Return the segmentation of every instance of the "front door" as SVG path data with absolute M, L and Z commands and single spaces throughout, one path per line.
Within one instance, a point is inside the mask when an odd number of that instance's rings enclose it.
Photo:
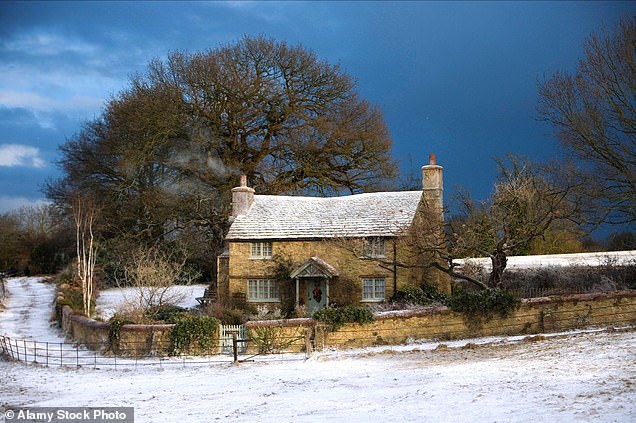
M 317 310 L 326 307 L 327 302 L 326 279 L 322 278 L 306 278 L 307 294 L 307 310 L 308 316 L 312 316 L 313 312 Z

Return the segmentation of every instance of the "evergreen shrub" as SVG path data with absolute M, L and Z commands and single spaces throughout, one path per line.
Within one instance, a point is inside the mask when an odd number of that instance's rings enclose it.
M 350 305 L 343 307 L 335 308 L 329 307 L 323 308 L 313 313 L 313 318 L 316 320 L 328 323 L 331 331 L 334 331 L 341 327 L 346 323 L 356 323 L 361 324 L 368 323 L 373 321 L 373 314 L 367 307 Z

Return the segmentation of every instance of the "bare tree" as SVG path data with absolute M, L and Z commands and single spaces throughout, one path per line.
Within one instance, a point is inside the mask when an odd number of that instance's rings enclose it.
M 636 218 L 636 16 L 622 19 L 612 32 L 604 31 L 599 35 L 593 34 L 585 44 L 585 58 L 580 61 L 577 71 L 573 75 L 563 72 L 557 72 L 548 80 L 539 86 L 540 105 L 538 109 L 540 118 L 552 124 L 557 137 L 577 164 L 567 171 L 586 181 L 583 193 L 587 198 L 588 203 L 597 205 L 596 210 L 602 220 L 617 223 L 635 222 Z
M 125 306 L 129 312 L 134 311 L 146 314 L 151 313 L 154 309 L 167 305 L 175 305 L 184 300 L 187 294 L 183 289 L 179 289 L 178 285 L 189 285 L 199 277 L 198 273 L 187 265 L 187 257 L 176 250 L 168 253 L 156 248 L 140 248 L 131 253 L 124 267 L 122 278 L 118 281 L 120 286 L 134 287 L 135 294 L 133 298 L 127 298 Z
M 96 219 L 97 210 L 94 202 L 89 198 L 76 195 L 73 201 L 72 207 L 76 233 L 76 275 L 81 283 L 83 298 L 83 313 L 90 318 L 93 294 L 97 247 L 93 230 Z
M 550 182 L 550 174 L 543 168 L 529 162 L 512 157 L 509 164 L 499 160 L 499 176 L 492 195 L 487 201 L 475 202 L 467 195 L 460 195 L 461 205 L 461 214 L 447 221 L 439 218 L 440 211 L 437 206 L 422 202 L 409 231 L 396 232 L 394 239 L 399 253 L 381 258 L 369 258 L 388 270 L 394 267 L 438 271 L 446 274 L 453 278 L 465 280 L 481 289 L 500 288 L 509 255 L 523 253 L 532 243 L 558 224 L 573 220 L 580 214 L 576 197 L 571 195 L 576 186 L 565 187 Z M 488 281 L 484 282 L 457 264 L 455 259 L 486 256 L 490 258 L 492 266 Z M 350 240 L 339 244 L 360 257 L 360 244 Z
M 462 196 L 461 200 L 463 211 L 459 219 L 453 222 L 450 243 L 455 257 L 490 257 L 492 266 L 488 282 L 489 287 L 499 288 L 509 255 L 523 253 L 533 240 L 542 237 L 555 222 L 574 219 L 581 213 L 571 194 L 575 186 L 564 187 L 558 184 L 551 183 L 545 170 L 531 163 L 511 157 L 509 167 L 502 161 L 498 162 L 500 174 L 491 198 L 483 202 L 475 202 L 468 196 Z

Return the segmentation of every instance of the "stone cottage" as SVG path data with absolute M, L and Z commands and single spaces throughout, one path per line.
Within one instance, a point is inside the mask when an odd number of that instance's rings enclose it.
M 266 305 L 296 310 L 309 315 L 315 310 L 330 305 L 359 304 L 380 302 L 390 298 L 395 290 L 409 284 L 418 285 L 423 278 L 422 270 L 394 265 L 398 258 L 406 253 L 399 240 L 410 228 L 423 200 L 437 208 L 441 219 L 443 185 L 442 180 L 442 167 L 435 164 L 435 156 L 431 155 L 430 163 L 422 167 L 424 188 L 420 191 L 383 192 L 334 197 L 285 196 L 257 195 L 253 189 L 247 186 L 246 177 L 242 175 L 240 186 L 233 189 L 233 207 L 225 252 L 218 258 L 219 270 L 217 282 L 218 299 L 234 305 Z M 437 286 L 446 291 L 447 286 Z

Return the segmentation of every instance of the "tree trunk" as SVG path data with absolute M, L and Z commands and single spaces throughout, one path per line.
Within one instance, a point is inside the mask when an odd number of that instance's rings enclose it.
M 492 288 L 501 288 L 502 279 L 503 273 L 506 268 L 507 264 L 507 259 L 506 255 L 503 251 L 498 249 L 491 256 L 492 270 L 489 277 L 489 286 Z

